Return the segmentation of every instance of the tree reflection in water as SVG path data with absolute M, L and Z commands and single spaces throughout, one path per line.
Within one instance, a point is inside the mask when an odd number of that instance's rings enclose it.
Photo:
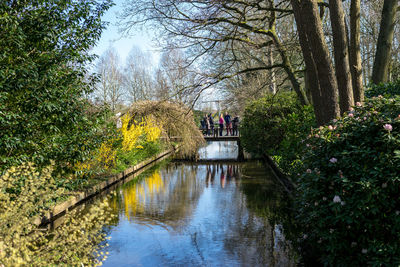
M 285 212 L 285 197 L 279 186 L 265 170 L 264 166 L 254 162 L 237 164 L 185 164 L 171 163 L 155 171 L 136 182 L 130 182 L 119 188 L 111 201 L 115 212 L 120 218 L 115 230 L 111 229 L 110 256 L 105 265 L 131 264 L 144 265 L 161 265 L 165 266 L 178 265 L 201 265 L 224 266 L 228 265 L 265 266 L 294 266 L 296 261 L 289 251 L 282 233 L 282 226 L 289 217 Z M 130 240 L 127 245 L 126 240 Z

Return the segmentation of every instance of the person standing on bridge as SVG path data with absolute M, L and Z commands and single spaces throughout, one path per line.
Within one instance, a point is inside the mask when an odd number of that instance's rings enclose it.
M 201 124 L 201 130 L 204 136 L 205 133 L 206 125 L 206 123 L 204 117 L 203 117 L 200 122 Z
M 236 118 L 235 116 L 232 122 L 233 130 L 233 135 L 236 136 L 238 135 L 239 118 L 237 115 Z
M 222 113 L 220 114 L 219 123 L 219 135 L 222 136 L 223 132 L 224 119 Z
M 225 118 L 226 130 L 226 135 L 224 136 L 228 136 L 230 132 L 231 136 L 232 134 L 232 126 L 231 117 L 228 113 L 227 111 L 225 114 L 224 120 Z
M 206 115 L 204 117 L 206 124 L 206 135 L 208 136 L 210 132 L 210 126 L 211 128 L 210 123 L 210 122 L 208 117 L 206 113 Z
M 214 134 L 214 122 L 212 117 L 212 113 L 209 113 L 208 118 L 210 125 L 210 135 L 213 136 Z

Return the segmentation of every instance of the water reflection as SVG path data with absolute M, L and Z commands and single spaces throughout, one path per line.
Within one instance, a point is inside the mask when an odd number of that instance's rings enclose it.
M 276 205 L 280 206 L 279 187 L 260 164 L 253 162 L 238 164 L 184 164 L 172 163 L 155 171 L 139 181 L 132 181 L 117 189 L 115 196 L 110 200 L 115 213 L 118 217 L 118 222 L 110 231 L 110 255 L 104 266 L 130 266 L 134 265 L 155 266 L 202 266 L 206 265 L 215 266 L 239 265 L 248 266 L 293 266 L 295 262 L 289 254 L 275 210 Z
M 201 159 L 236 159 L 238 156 L 238 147 L 236 141 L 225 141 L 223 142 L 207 142 L 206 146 L 199 149 L 198 154 L 198 158 Z

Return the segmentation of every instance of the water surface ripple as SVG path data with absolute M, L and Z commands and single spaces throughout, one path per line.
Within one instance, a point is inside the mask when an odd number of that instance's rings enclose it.
M 282 200 L 281 188 L 260 163 L 256 162 L 245 163 L 219 164 L 212 163 L 207 164 L 171 163 L 156 170 L 138 181 L 131 181 L 118 188 L 110 200 L 114 213 L 118 215 L 113 226 L 106 227 L 110 237 L 108 250 L 109 258 L 104 262 L 104 266 L 296 266 L 282 233 L 282 228 L 279 221 L 279 211 Z M 226 142 L 222 144 L 212 143 L 200 151 L 202 158 L 223 158 L 235 158 L 236 148 L 234 143 Z

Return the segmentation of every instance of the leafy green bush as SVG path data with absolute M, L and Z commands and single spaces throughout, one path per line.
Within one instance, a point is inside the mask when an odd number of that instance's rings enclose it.
M 305 149 L 304 142 L 308 135 L 312 127 L 316 127 L 316 122 L 313 107 L 311 106 L 305 106 L 297 108 L 299 109 L 287 115 L 282 121 L 280 127 L 285 129 L 285 134 L 281 142 L 277 151 L 271 155 L 278 155 L 272 158 L 280 157 L 280 161 L 277 161 L 278 167 L 282 169 L 287 175 L 293 176 L 294 172 L 303 164 L 301 159 Z
M 252 102 L 246 107 L 241 125 L 241 140 L 244 147 L 248 152 L 258 155 L 270 154 L 279 149 L 280 144 L 284 138 L 286 130 L 281 127 L 282 122 L 288 114 L 291 114 L 300 108 L 300 106 L 294 94 L 290 93 L 281 93 L 276 95 L 270 95 Z
M 87 66 L 95 57 L 89 54 L 90 50 L 99 38 L 105 25 L 101 20 L 101 16 L 111 5 L 110 1 L 98 2 L 92 0 L 52 1 L 0 1 L 0 62 L 0 173 L 9 167 L 33 160 L 37 166 L 47 166 L 51 160 L 56 160 L 58 169 L 71 170 L 76 162 L 85 160 L 89 155 L 91 150 L 98 146 L 99 128 L 102 120 L 100 114 L 84 98 L 92 89 L 96 78 L 89 74 Z
M 372 84 L 365 92 L 365 96 L 368 98 L 377 97 L 380 95 L 386 97 L 384 98 L 389 98 L 395 96 L 399 96 L 400 94 L 400 80 L 397 81 L 392 83 L 382 83 L 378 85 L 376 85 Z
M 298 212 L 298 221 L 303 231 L 302 245 L 310 248 L 311 257 L 317 256 L 320 263 L 331 266 L 361 266 L 372 265 L 376 266 L 389 265 L 398 266 L 400 262 L 400 170 L 400 97 L 389 99 L 379 97 L 367 100 L 363 106 L 359 103 L 355 108 L 338 121 L 334 121 L 329 125 L 313 131 L 306 142 L 307 151 L 303 161 L 303 166 L 298 175 L 298 186 L 295 210 Z
M 276 95 L 271 95 L 253 102 L 246 107 L 241 128 L 241 139 L 246 150 L 256 155 L 270 155 L 284 172 L 291 173 L 297 164 L 302 163 L 299 159 L 305 146 L 302 143 L 307 136 L 310 130 L 315 124 L 315 117 L 311 106 L 301 106 L 298 101 L 296 95 L 292 93 L 280 93 Z
M 157 154 L 161 152 L 164 146 L 158 141 L 155 142 L 149 142 L 143 143 L 142 148 L 126 152 L 122 150 L 117 151 L 116 161 L 116 165 L 113 169 L 113 172 L 116 173 L 121 172 L 128 168 Z

